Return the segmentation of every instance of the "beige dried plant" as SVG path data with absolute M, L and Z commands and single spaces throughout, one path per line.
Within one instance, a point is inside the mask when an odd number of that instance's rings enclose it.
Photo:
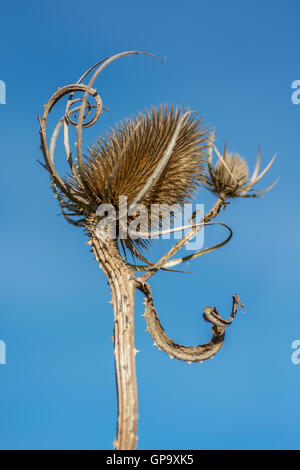
M 221 317 L 215 307 L 204 307 L 203 319 L 211 324 L 212 339 L 207 343 L 189 347 L 178 344 L 168 337 L 158 318 L 148 279 L 161 269 L 168 270 L 181 263 L 201 256 L 226 244 L 232 236 L 232 231 L 227 225 L 212 221 L 228 203 L 227 198 L 248 196 L 254 186 L 268 170 L 275 157 L 258 177 L 260 153 L 253 176 L 249 180 L 247 163 L 238 155 L 224 152 L 222 157 L 214 144 L 214 136 L 193 112 L 170 106 L 159 106 L 120 123 L 89 147 L 87 155 L 82 156 L 82 130 L 96 123 L 103 111 L 102 99 L 93 86 L 96 79 L 108 64 L 121 57 L 133 54 L 154 55 L 137 51 L 126 51 L 98 63 L 90 69 L 74 84 L 58 89 L 45 106 L 40 122 L 41 149 L 44 157 L 43 165 L 50 175 L 54 196 L 58 199 L 62 213 L 66 220 L 73 225 L 83 227 L 89 238 L 88 242 L 108 280 L 111 291 L 114 316 L 114 351 L 118 398 L 118 428 L 114 446 L 116 450 L 136 449 L 138 407 L 135 362 L 136 351 L 134 336 L 134 300 L 136 288 L 145 295 L 145 316 L 147 328 L 156 346 L 173 358 L 188 362 L 201 362 L 213 357 L 223 345 L 226 329 L 234 319 L 239 305 L 243 306 L 237 294 L 233 294 L 233 305 L 230 317 L 226 320 Z M 183 205 L 203 185 L 219 196 L 211 210 L 197 223 L 195 212 L 190 221 L 189 231 L 155 263 L 145 259 L 145 251 L 150 241 L 142 236 L 133 239 L 129 233 L 121 239 L 119 233 L 124 224 L 119 205 L 120 197 L 126 197 L 129 215 L 125 223 L 127 229 L 129 223 L 138 217 L 141 202 L 148 212 L 154 204 Z M 220 224 L 228 230 L 228 236 L 222 243 L 179 258 L 173 258 L 198 232 L 204 225 Z M 64 131 L 64 145 L 70 172 L 69 177 L 61 178 L 54 165 L 54 152 L 58 135 L 62 127 Z M 58 101 L 68 94 L 65 112 L 55 128 L 48 147 L 47 132 L 47 120 L 49 114 Z M 105 219 L 97 210 L 104 204 L 110 205 L 116 214 L 117 234 L 112 237 L 106 225 L 99 230 L 100 223 Z M 163 221 L 160 214 L 157 219 L 147 218 L 146 230 L 161 229 Z M 69 126 L 76 127 L 76 159 L 72 154 L 69 139 Z M 121 255 L 120 245 L 137 259 L 145 264 L 131 264 Z M 212 162 L 213 150 L 219 159 L 214 168 Z M 75 92 L 84 92 L 83 98 L 74 99 Z M 82 82 L 92 72 L 92 76 L 86 85 Z M 90 96 L 96 101 L 93 105 L 87 100 Z

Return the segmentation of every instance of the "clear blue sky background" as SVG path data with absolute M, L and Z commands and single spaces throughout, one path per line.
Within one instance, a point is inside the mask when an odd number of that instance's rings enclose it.
M 219 219 L 233 227 L 234 237 L 227 246 L 200 259 L 187 267 L 193 274 L 157 274 L 151 281 L 160 317 L 167 331 L 177 342 L 196 345 L 209 339 L 209 325 L 202 320 L 203 307 L 214 304 L 225 317 L 230 311 L 232 294 L 238 292 L 247 307 L 246 315 L 239 314 L 227 334 L 225 346 L 213 360 L 191 366 L 169 358 L 152 346 L 152 340 L 144 331 L 142 296 L 137 296 L 136 335 L 139 402 L 139 449 L 300 449 L 300 365 L 293 365 L 291 343 L 300 337 L 299 277 L 300 201 L 299 189 L 300 167 L 299 153 L 300 106 L 291 103 L 292 82 L 300 78 L 300 1 L 171 0 L 146 2 L 134 1 L 19 1 L 1 2 L 0 21 L 0 78 L 7 84 L 7 105 L 0 105 L 1 206 L 0 259 L 0 338 L 7 344 L 7 365 L 0 365 L 0 449 L 111 449 L 116 429 L 116 398 L 112 341 L 113 318 L 107 281 L 90 254 L 83 233 L 57 216 L 59 208 L 51 193 L 48 175 L 35 160 L 40 157 L 37 115 L 56 88 L 74 82 L 90 66 L 102 58 L 120 51 L 135 49 L 149 51 L 168 58 L 165 66 L 146 56 L 125 57 L 105 70 L 97 84 L 105 105 L 111 109 L 92 130 L 84 134 L 85 145 L 115 122 L 151 105 L 170 102 L 189 106 L 204 116 L 208 125 L 216 127 L 217 143 L 222 148 L 227 137 L 229 148 L 245 156 L 252 170 L 260 143 L 264 166 L 276 151 L 280 156 L 258 188 L 264 188 L 280 176 L 278 187 L 259 200 L 234 200 Z M 222 227 L 212 227 L 206 231 L 206 246 L 223 238 Z M 197 200 L 209 208 L 215 198 L 202 189 Z M 63 169 L 63 152 L 59 147 L 57 156 Z M 154 260 L 159 251 L 155 247 L 150 253 Z

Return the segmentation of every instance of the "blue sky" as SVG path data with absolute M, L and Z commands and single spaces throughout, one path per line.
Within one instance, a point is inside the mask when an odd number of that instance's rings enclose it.
M 233 228 L 234 236 L 228 245 L 195 261 L 187 267 L 193 274 L 158 273 L 151 281 L 158 311 L 167 333 L 182 344 L 198 344 L 209 340 L 209 328 L 201 316 L 205 305 L 214 305 L 224 317 L 231 309 L 231 296 L 237 291 L 247 308 L 246 315 L 239 314 L 227 333 L 225 346 L 212 361 L 189 365 L 172 360 L 152 346 L 152 340 L 144 331 L 142 296 L 137 295 L 136 318 L 136 348 L 142 351 L 137 357 L 139 404 L 139 449 L 300 449 L 300 366 L 292 363 L 292 342 L 300 339 L 299 277 L 300 201 L 299 188 L 300 106 L 291 102 L 291 83 L 300 78 L 299 1 L 225 1 L 94 1 L 12 1 L 1 3 L 0 36 L 0 78 L 7 86 L 6 105 L 0 105 L 1 205 L 0 260 L 0 339 L 6 343 L 7 365 L 0 365 L 0 449 L 111 449 L 116 429 L 116 398 L 112 342 L 113 318 L 108 287 L 104 276 L 93 259 L 81 230 L 69 225 L 60 217 L 57 202 L 53 199 L 47 174 L 35 160 L 40 157 L 37 115 L 57 87 L 75 82 L 88 67 L 103 58 L 121 51 L 136 49 L 152 52 L 167 59 L 165 65 L 144 56 L 126 57 L 106 69 L 96 83 L 105 104 L 114 113 L 106 114 L 95 127 L 84 134 L 85 146 L 115 122 L 147 107 L 169 102 L 190 107 L 204 117 L 208 125 L 216 128 L 217 143 L 221 148 L 227 138 L 229 149 L 241 153 L 254 168 L 258 143 L 262 149 L 262 164 L 266 165 L 276 151 L 278 158 L 258 188 L 264 188 L 280 176 L 279 184 L 261 199 L 234 200 L 219 219 Z M 221 227 L 210 227 L 204 236 L 207 246 L 224 235 Z M 215 198 L 202 189 L 196 200 L 208 209 Z M 167 241 L 150 251 L 153 260 L 167 247 Z M 58 147 L 59 164 L 63 169 L 63 151 Z

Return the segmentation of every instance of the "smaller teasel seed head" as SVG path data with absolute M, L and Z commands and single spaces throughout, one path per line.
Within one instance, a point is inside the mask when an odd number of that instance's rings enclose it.
M 246 162 L 239 154 L 235 153 L 227 153 L 223 160 L 219 159 L 214 169 L 214 182 L 216 191 L 218 194 L 223 193 L 229 197 L 235 197 L 239 194 L 239 189 L 243 187 L 248 182 L 249 173 L 248 166 Z
M 257 197 L 267 192 L 274 187 L 278 180 L 277 180 L 268 188 L 261 192 L 255 193 L 253 188 L 256 183 L 264 176 L 271 166 L 275 159 L 277 154 L 275 154 L 265 169 L 258 175 L 260 163 L 260 149 L 259 147 L 257 160 L 253 175 L 249 179 L 249 171 L 247 163 L 244 158 L 237 153 L 233 152 L 234 153 L 227 152 L 227 145 L 225 144 L 223 155 L 221 155 L 213 142 L 214 134 L 210 136 L 211 144 L 208 160 L 208 175 L 205 184 L 206 188 L 224 198 L 247 197 Z M 213 167 L 212 162 L 212 157 L 213 149 L 218 157 L 217 164 Z

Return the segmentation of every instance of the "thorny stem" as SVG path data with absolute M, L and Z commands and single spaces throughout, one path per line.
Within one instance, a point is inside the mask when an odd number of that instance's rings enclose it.
M 117 434 L 114 444 L 115 450 L 132 450 L 136 449 L 137 433 L 138 405 L 135 360 L 136 351 L 134 343 L 134 299 L 135 287 L 134 272 L 121 258 L 116 240 L 99 240 L 95 235 L 91 235 L 90 243 L 96 257 L 108 280 L 110 286 L 112 297 L 112 302 L 114 313 L 114 349 L 115 367 L 117 383 L 118 407 L 118 419 Z

